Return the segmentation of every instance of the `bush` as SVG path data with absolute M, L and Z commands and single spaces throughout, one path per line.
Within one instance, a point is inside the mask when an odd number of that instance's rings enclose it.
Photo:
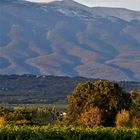
M 0 126 L 2 126 L 6 125 L 6 121 L 4 117 L 0 117 Z
M 132 122 L 132 127 L 136 128 L 140 128 L 140 113 L 137 114 L 137 115 L 133 117 Z
M 116 126 L 119 127 L 129 127 L 130 125 L 130 116 L 129 111 L 123 110 L 117 114 L 116 117 Z
M 57 110 L 55 110 L 55 108 L 39 107 L 18 107 L 14 108 L 2 108 L 4 109 L 0 112 L 1 114 L 0 116 L 5 118 L 5 119 L 7 122 L 7 124 L 11 124 L 12 125 L 16 124 L 21 125 L 19 124 L 24 125 L 24 124 L 39 125 L 46 125 L 50 123 L 53 124 L 57 121 Z M 1 119 L 1 124 L 4 121 L 2 117 Z

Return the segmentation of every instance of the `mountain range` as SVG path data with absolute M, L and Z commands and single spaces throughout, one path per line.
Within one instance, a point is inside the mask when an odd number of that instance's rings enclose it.
M 66 0 L 48 3 L 34 3 L 22 0 L 1 0 L 0 3 L 0 74 L 20 74 L 18 75 L 27 74 L 44 75 L 67 76 L 81 76 L 91 78 L 97 78 L 113 80 L 117 80 L 140 81 L 140 12 L 126 9 L 116 8 L 98 7 L 90 8 L 70 0 Z

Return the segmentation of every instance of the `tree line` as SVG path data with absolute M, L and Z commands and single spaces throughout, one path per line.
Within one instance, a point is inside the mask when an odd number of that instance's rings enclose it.
M 73 90 L 78 83 L 84 83 L 89 80 L 93 82 L 97 81 L 99 79 L 94 79 L 79 77 L 72 77 L 74 78 L 68 77 L 49 76 L 37 75 L 29 75 L 25 74 L 27 75 L 0 75 L 0 104 L 48 104 L 58 104 L 66 103 L 67 101 L 67 96 L 70 95 Z M 128 92 L 132 90 L 137 91 L 140 86 L 140 82 L 137 82 L 123 81 L 121 82 L 117 82 L 124 90 Z

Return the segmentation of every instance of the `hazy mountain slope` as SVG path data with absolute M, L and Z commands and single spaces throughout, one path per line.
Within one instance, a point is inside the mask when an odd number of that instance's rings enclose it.
M 95 7 L 94 6 L 93 11 L 100 13 L 100 15 L 107 16 L 117 17 L 124 20 L 128 21 L 135 20 L 139 20 L 140 22 L 140 12 L 126 9 L 120 8 L 115 8 L 101 7 Z
M 89 8 L 72 1 L 55 2 L 47 4 L 39 4 L 15 0 L 12 1 L 8 0 L 0 1 L 0 74 L 22 74 L 26 73 L 37 74 L 76 76 L 83 76 L 95 78 L 99 78 L 121 80 L 135 80 L 140 81 L 140 30 L 140 12 L 136 12 L 123 9 L 127 14 L 128 12 L 127 18 L 119 17 L 114 14 L 110 15 L 108 13 L 108 9 L 104 8 Z M 122 9 L 113 9 L 119 13 Z

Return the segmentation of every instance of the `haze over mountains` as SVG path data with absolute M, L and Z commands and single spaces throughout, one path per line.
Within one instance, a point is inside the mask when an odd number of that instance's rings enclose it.
M 90 8 L 79 4 L 70 0 L 66 0 L 59 2 L 53 2 L 48 4 L 42 3 L 33 3 L 21 0 L 1 0 L 0 3 L 0 74 L 36 74 L 64 76 L 80 76 L 94 78 L 98 78 L 114 80 L 127 80 L 140 81 L 140 12 L 128 10 L 129 9 L 107 8 L 103 8 L 99 7 L 95 8 Z

